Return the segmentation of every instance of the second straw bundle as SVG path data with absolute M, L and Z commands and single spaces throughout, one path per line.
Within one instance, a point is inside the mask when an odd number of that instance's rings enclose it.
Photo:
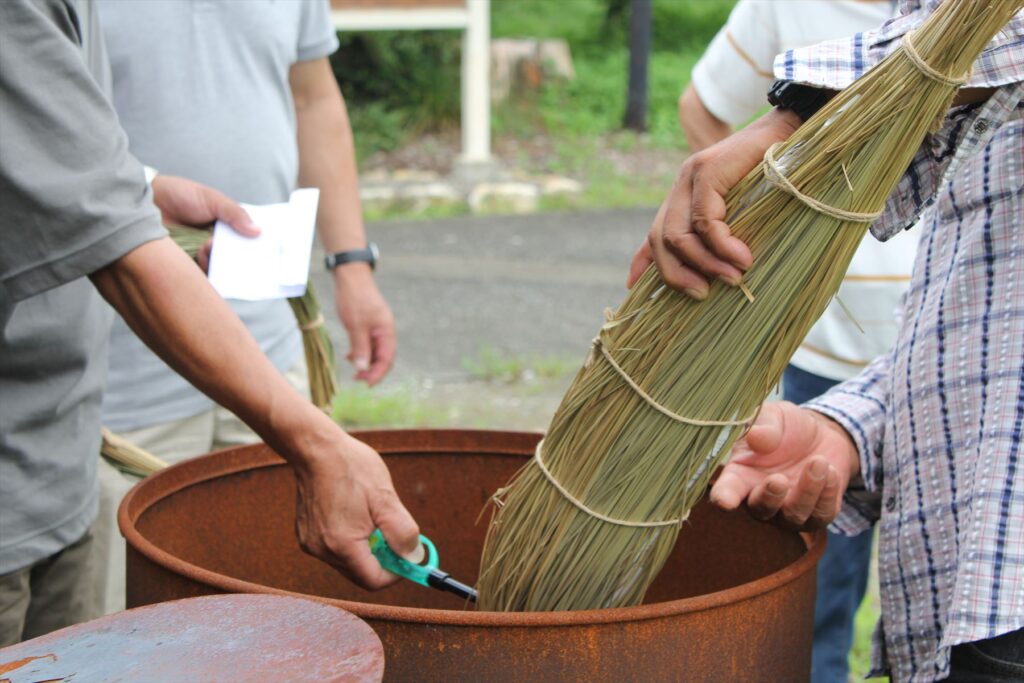
M 741 182 L 727 197 L 732 232 L 750 246 L 755 260 L 744 281 L 754 298 L 750 302 L 740 290 L 715 284 L 707 301 L 696 303 L 666 288 L 652 267 L 601 329 L 586 362 L 563 399 L 535 458 L 499 493 L 481 564 L 478 607 L 485 610 L 538 611 L 603 608 L 638 604 L 674 546 L 681 522 L 706 489 L 708 481 L 782 372 L 792 353 L 836 292 L 856 248 L 928 132 L 949 106 L 963 75 L 991 37 L 1006 24 L 1021 4 L 1014 0 L 967 0 L 944 3 L 893 55 L 837 97 L 787 141 L 768 151 L 764 164 Z

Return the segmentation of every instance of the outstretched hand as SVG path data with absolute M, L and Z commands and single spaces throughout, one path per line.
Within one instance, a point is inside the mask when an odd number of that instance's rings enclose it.
M 763 521 L 776 521 L 793 528 L 812 529 L 827 526 L 838 514 L 842 496 L 851 479 L 860 472 L 859 457 L 853 441 L 841 426 L 817 412 L 786 402 L 764 404 L 755 424 L 734 446 L 731 459 L 725 466 L 711 490 L 710 498 L 713 503 L 727 510 L 735 509 L 745 502 L 751 515 Z
M 645 241 L 636 252 L 631 263 L 627 286 L 631 288 L 651 263 L 656 265 L 664 282 L 694 299 L 702 300 L 708 295 L 710 280 L 715 279 L 734 286 L 740 284 L 744 272 L 752 265 L 752 255 L 747 245 L 732 235 L 726 222 L 726 193 L 761 161 L 768 147 L 789 137 L 800 124 L 800 119 L 790 110 L 774 109 L 739 132 L 692 156 L 683 164 L 672 189 L 662 206 Z

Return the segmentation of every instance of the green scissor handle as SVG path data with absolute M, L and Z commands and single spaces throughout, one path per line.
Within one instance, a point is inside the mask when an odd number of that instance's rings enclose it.
M 439 559 L 437 551 L 430 539 L 423 535 L 419 536 L 420 543 L 427 549 L 427 557 L 425 563 L 417 564 L 410 562 L 393 551 L 387 543 L 380 529 L 376 529 L 369 538 L 369 542 L 372 553 L 386 570 L 427 587 L 432 586 L 428 581 L 432 571 L 438 568 Z

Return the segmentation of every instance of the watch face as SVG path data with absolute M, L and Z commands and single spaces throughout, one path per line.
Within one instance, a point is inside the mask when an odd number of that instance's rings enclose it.
M 380 256 L 379 248 L 377 244 L 373 242 L 368 242 L 368 248 L 372 256 L 372 262 L 375 263 L 379 260 Z

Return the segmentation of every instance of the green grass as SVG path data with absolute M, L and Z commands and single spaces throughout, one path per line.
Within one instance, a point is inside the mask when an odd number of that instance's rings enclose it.
M 346 428 L 409 427 L 431 426 L 436 427 L 445 426 L 448 422 L 447 413 L 433 408 L 429 404 L 419 399 L 411 387 L 401 387 L 385 389 L 371 389 L 360 383 L 345 385 L 335 397 L 332 406 L 332 418 Z
M 413 203 L 399 200 L 384 205 L 376 206 L 366 206 L 363 213 L 365 221 L 370 222 L 394 219 L 417 220 L 432 220 L 450 218 L 468 215 L 472 212 L 466 202 L 448 202 L 431 204 L 423 208 L 416 208 Z
M 871 558 L 872 568 L 872 573 L 865 596 L 855 616 L 854 629 L 854 637 L 849 657 L 850 680 L 880 683 L 888 682 L 888 677 L 864 679 L 871 667 L 871 649 L 872 635 L 880 615 L 880 604 L 877 574 L 877 548 L 878 542 L 876 529 L 875 534 L 874 550 Z
M 567 376 L 578 368 L 579 360 L 560 355 L 541 355 L 537 354 L 530 356 L 511 354 L 504 352 L 489 344 L 482 344 L 474 357 L 463 359 L 462 366 L 475 380 L 499 383 L 509 383 L 526 382 L 537 379 L 556 379 Z

